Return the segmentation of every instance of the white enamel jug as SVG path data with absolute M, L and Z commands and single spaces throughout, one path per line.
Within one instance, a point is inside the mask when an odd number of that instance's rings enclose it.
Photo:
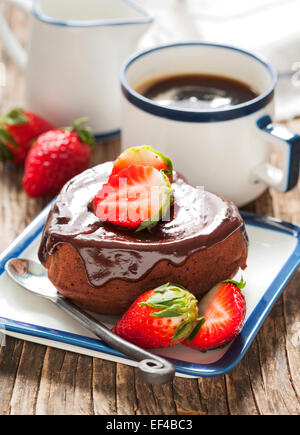
M 118 134 L 120 126 L 120 104 L 119 73 L 121 64 L 128 55 L 134 51 L 139 39 L 154 19 L 130 0 L 3 0 L 0 8 L 6 3 L 10 3 L 21 8 L 30 15 L 30 29 L 27 53 L 19 44 L 0 11 L 0 37 L 8 53 L 18 66 L 26 72 L 26 108 L 44 116 L 58 126 L 70 125 L 77 117 L 88 117 L 93 133 L 99 137 L 106 137 Z

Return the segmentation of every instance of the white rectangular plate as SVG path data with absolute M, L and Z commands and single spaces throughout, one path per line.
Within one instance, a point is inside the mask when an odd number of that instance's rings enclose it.
M 250 242 L 249 248 L 248 267 L 243 276 L 247 283 L 244 293 L 247 304 L 246 322 L 240 335 L 228 346 L 220 350 L 203 353 L 190 349 L 182 345 L 178 345 L 173 348 L 155 351 L 159 355 L 165 356 L 175 364 L 177 375 L 193 377 L 210 376 L 218 376 L 229 372 L 242 358 L 268 313 L 300 262 L 300 228 L 288 223 L 245 213 L 244 217 Z M 42 231 L 50 208 L 50 203 L 41 213 L 0 257 L 0 327 L 6 334 L 43 344 L 109 360 L 136 366 L 136 362 L 109 347 L 90 333 L 61 311 L 51 302 L 29 293 L 10 280 L 4 270 L 4 265 L 9 258 L 20 256 L 25 258 L 36 259 Z M 108 316 L 96 316 L 110 327 L 117 321 L 118 317 Z

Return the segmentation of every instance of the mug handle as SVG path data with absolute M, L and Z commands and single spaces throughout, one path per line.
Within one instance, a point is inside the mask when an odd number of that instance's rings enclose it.
M 280 148 L 283 156 L 283 169 L 279 169 L 267 162 L 264 162 L 252 169 L 252 182 L 257 183 L 261 181 L 280 192 L 286 192 L 295 187 L 298 181 L 299 174 L 300 152 L 300 136 L 282 125 L 272 122 L 270 116 L 266 115 L 257 120 L 258 134 L 267 140 Z
M 15 63 L 22 71 L 25 70 L 27 63 L 27 54 L 26 52 L 16 38 L 9 26 L 3 15 L 3 11 L 0 9 L 0 36 L 3 43 L 4 47 L 11 58 Z M 28 14 L 32 11 L 32 0 L 5 0 L 9 3 L 20 8 Z

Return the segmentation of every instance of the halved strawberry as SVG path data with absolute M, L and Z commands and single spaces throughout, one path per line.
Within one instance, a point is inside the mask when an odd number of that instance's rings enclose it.
M 173 178 L 173 166 L 171 160 L 167 157 L 155 150 L 150 146 L 139 146 L 135 147 L 129 148 L 122 153 L 115 161 L 111 175 L 112 177 L 118 173 L 123 169 L 133 164 L 137 165 L 148 166 L 152 166 L 158 170 L 162 170 L 168 177 L 171 183 Z
M 169 208 L 173 198 L 171 186 L 167 176 L 162 172 L 150 166 L 132 165 L 123 169 L 116 175 L 110 177 L 109 180 L 101 189 L 93 199 L 94 212 L 100 219 L 117 225 L 132 228 L 138 231 L 145 229 L 150 229 L 156 225 L 166 213 Z
M 246 311 L 246 302 L 241 290 L 246 284 L 243 279 L 239 282 L 228 280 L 220 283 L 213 287 L 201 300 L 198 307 L 199 311 L 199 322 L 189 337 L 182 344 L 198 350 L 205 351 L 217 348 L 226 344 L 236 337 L 241 331 L 245 317 Z
M 130 307 L 113 328 L 113 332 L 132 343 L 145 348 L 164 348 L 172 346 L 180 342 L 190 334 L 194 327 L 198 315 L 197 302 L 196 298 L 184 288 L 176 284 L 167 283 L 153 290 L 148 291 L 141 295 Z

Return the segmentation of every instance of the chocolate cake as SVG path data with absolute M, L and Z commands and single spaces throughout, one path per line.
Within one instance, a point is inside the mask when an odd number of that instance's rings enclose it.
M 174 203 L 170 210 L 170 216 L 165 217 L 151 232 L 145 230 L 138 232 L 121 229 L 111 224 L 102 222 L 94 213 L 91 207 L 91 201 L 100 188 L 107 180 L 112 169 L 112 163 L 108 162 L 97 166 L 84 172 L 67 183 L 57 198 L 50 212 L 43 234 L 38 258 L 48 270 L 48 276 L 59 292 L 83 308 L 99 313 L 116 315 L 123 313 L 138 296 L 148 290 L 168 282 L 178 283 L 199 297 L 219 281 L 233 277 L 239 268 L 246 268 L 247 250 L 247 237 L 243 220 L 234 204 L 213 194 L 192 186 L 179 174 L 174 172 Z

